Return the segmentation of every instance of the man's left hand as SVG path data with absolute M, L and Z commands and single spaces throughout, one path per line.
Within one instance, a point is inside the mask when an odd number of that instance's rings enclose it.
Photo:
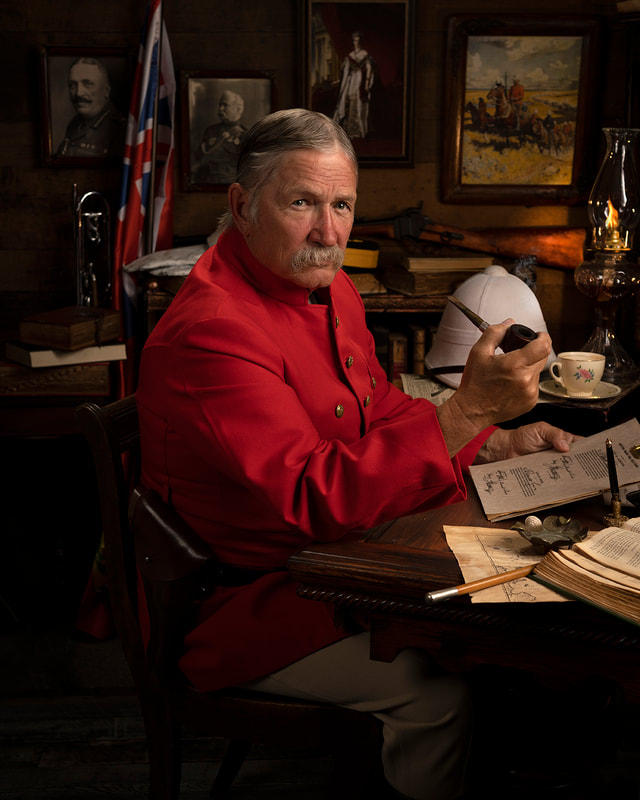
M 497 429 L 488 437 L 473 463 L 478 464 L 508 459 L 552 448 L 561 452 L 568 452 L 573 441 L 581 437 L 553 426 L 548 423 L 540 421 L 519 427 L 511 430 Z

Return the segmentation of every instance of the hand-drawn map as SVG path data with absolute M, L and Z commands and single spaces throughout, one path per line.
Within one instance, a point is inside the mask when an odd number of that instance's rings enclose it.
M 540 561 L 542 556 L 534 554 L 532 545 L 519 532 L 504 529 L 443 525 L 446 541 L 456 557 L 466 583 L 499 574 Z M 514 580 L 470 594 L 471 603 L 562 602 L 566 599 L 529 577 Z

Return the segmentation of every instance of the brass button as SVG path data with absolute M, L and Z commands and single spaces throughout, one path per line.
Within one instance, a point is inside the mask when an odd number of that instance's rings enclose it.
M 353 356 L 350 355 L 346 360 L 346 366 L 347 368 L 351 368 L 353 366 L 354 360 Z
M 370 395 L 367 395 L 364 400 L 364 406 L 366 407 L 370 404 L 371 400 L 371 399 Z
M 375 377 L 373 377 L 371 383 L 372 383 L 372 387 L 375 389 L 377 385 L 377 381 L 376 381 Z
M 338 316 L 336 316 L 335 319 L 335 326 L 336 328 L 339 327 L 340 323 L 340 320 Z
M 344 412 L 344 407 L 342 404 L 338 404 L 335 409 L 335 414 L 337 418 L 341 418 L 343 416 Z

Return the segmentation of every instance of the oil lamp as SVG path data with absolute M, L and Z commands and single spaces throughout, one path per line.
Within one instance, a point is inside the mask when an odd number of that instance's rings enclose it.
M 616 316 L 620 303 L 637 289 L 640 278 L 640 270 L 633 252 L 633 236 L 640 219 L 640 189 L 635 165 L 634 150 L 638 129 L 620 128 L 603 128 L 606 139 L 607 151 L 591 191 L 588 202 L 588 213 L 592 228 L 590 256 L 576 268 L 574 279 L 576 288 L 595 303 L 596 326 L 582 350 L 605 354 L 604 380 L 619 383 L 632 379 L 638 372 L 637 366 L 618 340 L 615 329 Z

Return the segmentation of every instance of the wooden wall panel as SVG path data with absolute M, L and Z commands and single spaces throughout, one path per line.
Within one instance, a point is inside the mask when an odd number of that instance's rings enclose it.
M 0 4 L 0 73 L 5 76 L 0 91 L 0 341 L 14 335 L 21 314 L 59 305 L 69 283 L 69 265 L 73 265 L 73 235 L 70 203 L 72 183 L 77 182 L 82 191 L 99 190 L 115 203 L 119 190 L 119 170 L 47 168 L 40 163 L 41 122 L 38 89 L 38 45 L 110 46 L 137 49 L 147 0 L 86 0 L 80 4 L 75 0 L 11 0 Z M 391 215 L 422 200 L 425 211 L 436 221 L 470 227 L 557 224 L 585 225 L 586 209 L 470 206 L 463 208 L 440 203 L 438 177 L 446 18 L 455 13 L 504 13 L 507 8 L 516 13 L 614 15 L 616 0 L 565 0 L 559 5 L 557 0 L 512 0 L 505 6 L 502 0 L 416 0 L 415 107 L 415 166 L 404 169 L 362 169 L 358 214 L 370 216 Z M 267 70 L 274 76 L 279 108 L 298 104 L 298 85 L 300 77 L 298 15 L 298 0 L 165 0 L 165 14 L 176 70 Z M 226 203 L 224 192 L 186 193 L 180 189 L 178 158 L 175 205 L 175 234 L 182 236 L 209 234 Z

